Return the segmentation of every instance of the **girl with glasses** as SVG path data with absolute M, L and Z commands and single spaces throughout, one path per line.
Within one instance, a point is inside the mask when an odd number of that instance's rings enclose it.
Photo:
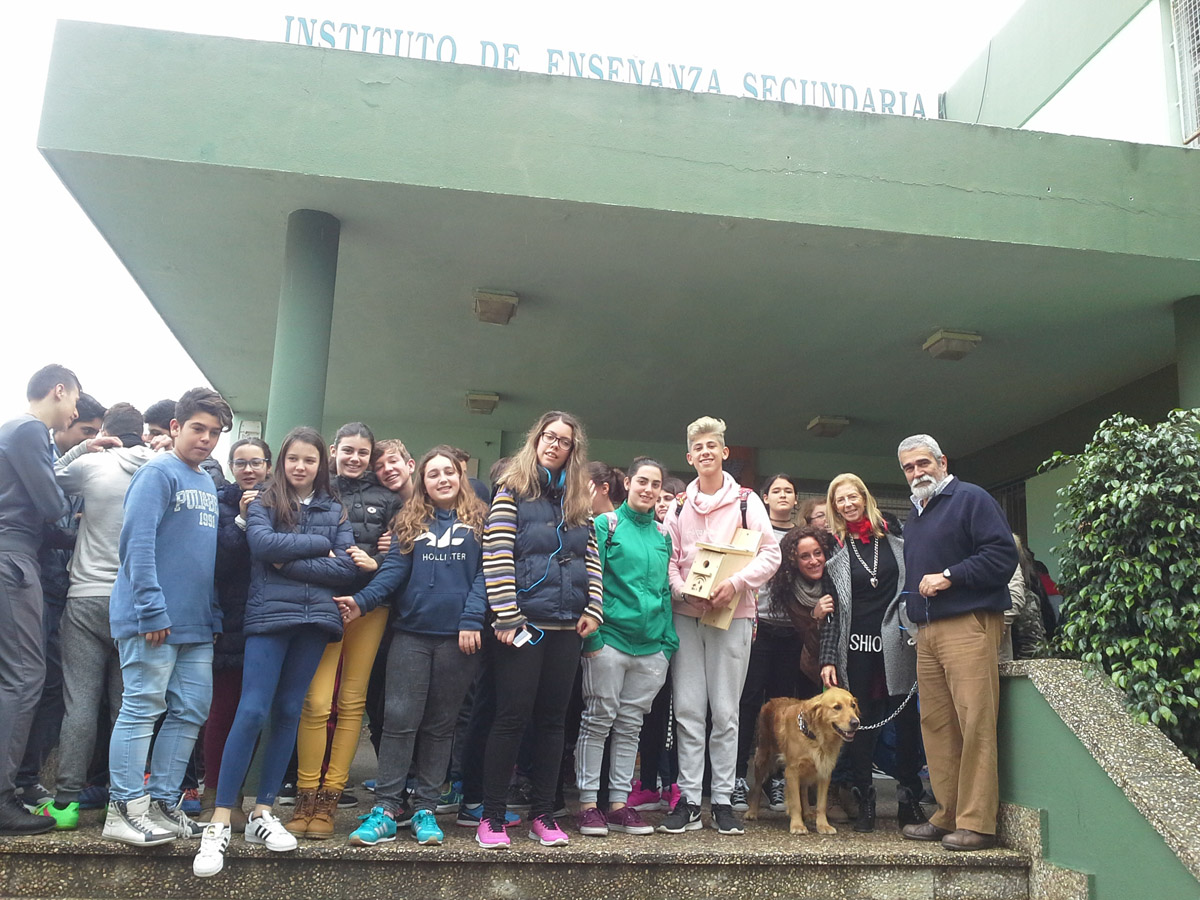
M 222 633 L 217 639 L 214 647 L 212 704 L 204 732 L 205 787 L 199 821 L 208 821 L 212 814 L 224 746 L 235 716 L 241 691 L 245 640 L 243 623 L 251 576 L 251 560 L 246 534 L 248 508 L 271 472 L 271 451 L 266 442 L 258 438 L 243 438 L 231 445 L 229 460 L 235 481 L 218 489 L 218 538 L 215 579 L 217 598 L 223 613 Z M 246 817 L 241 807 L 240 801 L 233 807 L 231 821 L 234 831 L 244 831 Z
M 484 810 L 475 838 L 483 848 L 507 848 L 510 842 L 505 826 L 506 792 L 525 726 L 533 723 L 534 743 L 529 837 L 546 846 L 566 845 L 568 837 L 553 819 L 555 792 L 563 749 L 564 719 L 584 640 L 603 622 L 600 564 L 591 516 L 585 436 L 581 423 L 569 413 L 554 411 L 544 414 L 528 432 L 523 446 L 504 470 L 490 510 L 483 538 L 483 565 L 488 603 L 495 622 L 485 632 L 490 647 L 496 692 L 496 713 L 484 758 Z

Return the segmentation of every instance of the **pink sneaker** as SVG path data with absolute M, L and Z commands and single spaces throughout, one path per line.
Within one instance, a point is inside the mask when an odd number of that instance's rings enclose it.
M 670 809 L 674 809 L 682 797 L 681 791 L 677 783 L 671 785 L 669 789 L 664 789 L 662 793 L 665 808 Z
M 654 811 L 661 809 L 661 796 L 659 791 L 642 789 L 640 781 L 634 781 L 627 802 L 629 808 L 641 811 Z
M 529 839 L 538 841 L 544 846 L 565 846 L 570 842 L 567 835 L 558 825 L 552 815 L 544 814 L 531 819 L 530 824 Z
M 491 819 L 484 817 L 480 821 L 476 831 L 475 841 L 484 849 L 509 849 L 511 842 L 501 819 Z

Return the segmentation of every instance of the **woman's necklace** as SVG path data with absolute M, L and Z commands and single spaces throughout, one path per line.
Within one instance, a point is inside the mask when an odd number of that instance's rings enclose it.
M 872 566 L 868 567 L 862 557 L 857 547 L 857 540 L 852 537 L 848 540 L 854 555 L 869 575 L 872 588 L 878 588 L 878 580 L 877 576 L 879 561 L 879 547 L 880 541 L 878 535 L 873 538 L 874 548 L 874 557 Z

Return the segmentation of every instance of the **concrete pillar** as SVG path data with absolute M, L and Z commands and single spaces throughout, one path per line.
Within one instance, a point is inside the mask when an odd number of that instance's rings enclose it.
M 1174 317 L 1177 370 L 1179 390 L 1179 404 L 1181 408 L 1200 408 L 1200 296 L 1192 296 L 1177 301 L 1173 307 Z
M 276 455 L 284 437 L 295 426 L 308 425 L 318 429 L 322 428 L 340 231 L 340 220 L 325 212 L 303 209 L 290 214 L 287 225 L 284 266 L 279 304 L 267 411 L 266 438 Z

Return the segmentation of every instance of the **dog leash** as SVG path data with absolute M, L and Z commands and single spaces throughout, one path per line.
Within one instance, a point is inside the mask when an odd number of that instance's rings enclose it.
M 860 726 L 858 731 L 862 731 L 875 730 L 883 727 L 893 721 L 904 710 L 915 694 L 919 685 L 915 681 L 902 704 L 890 715 L 883 720 L 875 724 L 866 726 Z

